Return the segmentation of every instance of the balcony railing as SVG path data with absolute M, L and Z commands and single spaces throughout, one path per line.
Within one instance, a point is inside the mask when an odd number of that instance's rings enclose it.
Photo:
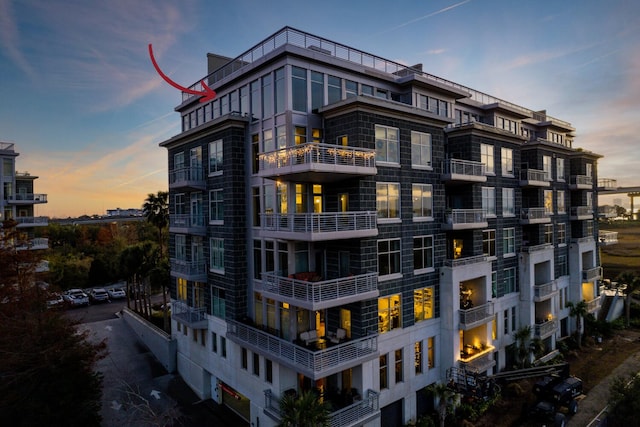
M 460 309 L 459 312 L 460 329 L 467 330 L 486 322 L 493 320 L 494 310 L 493 303 L 489 302 L 470 309 Z
M 534 326 L 534 336 L 538 338 L 546 338 L 557 330 L 557 323 L 556 319 L 552 319 L 542 323 L 536 323 Z
M 176 188 L 183 187 L 199 189 L 204 189 L 206 184 L 204 177 L 204 172 L 202 166 L 196 166 L 192 167 L 186 167 L 175 169 L 169 172 L 169 184 L 170 188 Z
M 599 189 L 606 190 L 613 190 L 618 188 L 617 180 L 616 179 L 608 178 L 599 178 L 597 182 L 597 185 Z
M 8 197 L 7 200 L 9 203 L 16 204 L 34 204 L 47 203 L 47 194 L 37 193 L 18 193 Z
M 520 175 L 520 186 L 550 187 L 550 178 L 549 174 L 545 171 L 541 170 L 529 169 L 522 169 Z
M 583 175 L 570 175 L 570 183 L 569 185 L 570 189 L 591 189 L 593 186 L 593 180 L 591 176 Z
M 172 214 L 169 219 L 169 226 L 172 232 L 178 232 L 202 234 L 206 232 L 205 216 L 201 214 Z
M 171 310 L 172 318 L 194 329 L 206 329 L 208 324 L 205 314 L 206 312 L 205 307 L 191 307 L 185 301 L 173 300 Z
M 288 176 L 292 179 L 298 179 L 302 176 L 312 173 L 324 175 L 323 181 L 342 179 L 354 176 L 373 175 L 377 173 L 375 158 L 375 150 L 361 148 L 320 143 L 305 143 L 266 153 L 259 154 L 259 177 L 284 177 Z
M 618 232 L 612 231 L 600 230 L 598 240 L 601 245 L 606 245 L 617 244 L 618 242 Z
M 378 235 L 377 224 L 377 213 L 373 211 L 359 211 L 353 212 L 307 213 L 283 214 L 262 214 L 262 224 L 263 236 L 308 241 L 314 241 L 331 240 L 341 238 L 353 238 L 370 237 Z
M 228 320 L 227 337 L 239 344 L 250 347 L 253 351 L 271 358 L 275 358 L 280 362 L 314 380 L 319 379 L 378 357 L 377 334 L 373 334 L 366 337 L 353 339 L 324 349 L 313 351 L 304 347 L 270 334 L 255 327 L 232 320 Z
M 598 297 L 586 302 L 587 307 L 586 307 L 588 312 L 590 313 L 600 308 L 600 305 L 602 296 L 598 296 Z
M 447 159 L 442 162 L 443 168 L 443 174 L 442 179 L 445 180 L 471 182 L 486 182 L 486 168 L 484 163 L 473 161 L 457 159 Z
M 602 218 L 615 218 L 617 215 L 617 210 L 615 206 L 610 206 L 606 205 L 608 206 L 598 206 L 598 216 Z
M 11 218 L 18 223 L 17 226 L 19 228 L 23 228 L 37 226 L 47 226 L 49 222 L 49 217 L 15 217 Z
M 557 282 L 554 280 L 545 284 L 534 285 L 534 301 L 539 302 L 547 299 L 551 297 L 557 293 Z
M 588 206 L 572 206 L 570 212 L 570 220 L 584 220 L 593 218 L 593 208 Z
M 486 212 L 482 209 L 454 209 L 446 214 L 445 219 L 444 229 L 449 230 L 470 229 L 488 227 Z
M 378 297 L 378 273 L 369 273 L 329 280 L 308 281 L 287 277 L 282 277 L 275 272 L 264 273 L 262 283 L 256 282 L 256 290 L 260 290 L 268 297 L 272 297 L 309 310 L 318 310 Z
M 602 278 L 602 267 L 592 267 L 594 268 L 584 269 L 582 271 L 582 281 L 585 282 L 592 282 L 594 281 Z
M 528 245 L 528 244 L 521 247 L 521 251 L 527 253 L 532 253 L 546 250 L 553 249 L 553 245 L 549 243 L 545 243 L 541 244 L 533 245 Z
M 170 259 L 170 263 L 171 273 L 173 276 L 182 277 L 188 280 L 197 281 L 202 281 L 206 280 L 207 274 L 207 266 L 205 261 L 186 261 L 174 259 Z
M 520 223 L 525 225 L 532 224 L 547 223 L 551 221 L 550 212 L 546 208 L 542 207 L 531 207 L 529 208 L 522 208 L 521 214 Z
M 485 346 L 485 348 L 481 350 L 471 350 L 471 354 L 461 353 L 461 359 L 459 360 L 459 364 L 468 371 L 479 373 L 483 373 L 495 365 L 496 363 L 492 356 L 495 349 L 493 346 Z
M 363 422 L 374 419 L 379 416 L 379 397 L 378 393 L 372 390 L 367 390 L 366 394 L 363 400 L 359 400 L 330 414 L 329 417 L 329 427 L 344 427 L 362 424 Z M 264 391 L 265 397 L 265 412 L 274 420 L 280 422 L 282 417 L 279 406 L 279 399 L 274 397 L 270 389 Z
M 48 242 L 48 238 L 35 238 L 20 244 L 15 247 L 16 250 L 29 250 L 48 249 L 49 247 Z
M 452 268 L 465 266 L 485 262 L 487 262 L 487 255 L 478 255 L 476 256 L 466 257 L 454 259 L 446 259 L 443 266 Z

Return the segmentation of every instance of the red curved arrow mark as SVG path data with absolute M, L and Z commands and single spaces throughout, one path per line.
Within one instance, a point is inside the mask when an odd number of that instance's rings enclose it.
M 204 90 L 202 91 L 198 91 L 188 88 L 182 86 L 173 81 L 161 71 L 154 57 L 152 48 L 152 44 L 148 44 L 148 48 L 151 60 L 155 68 L 158 73 L 167 83 L 183 92 L 188 93 L 194 95 L 201 96 L 200 103 L 205 102 L 214 99 L 216 96 L 216 92 L 209 87 L 203 80 L 200 83 Z

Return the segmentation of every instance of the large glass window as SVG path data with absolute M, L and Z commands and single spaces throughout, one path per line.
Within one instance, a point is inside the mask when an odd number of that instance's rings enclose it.
M 337 77 L 329 75 L 327 78 L 327 85 L 328 103 L 330 104 L 342 100 L 342 94 L 341 79 Z
M 313 110 L 320 108 L 324 105 L 324 74 L 319 72 L 311 71 L 311 101 L 312 105 L 311 106 Z
M 433 287 L 426 287 L 426 288 L 414 290 L 414 318 L 415 322 L 431 319 L 434 317 L 435 305 L 434 295 L 434 291 Z
M 412 187 L 413 213 L 413 218 L 431 218 L 433 215 L 433 208 L 432 185 L 428 184 L 413 184 Z
M 210 266 L 211 270 L 220 273 L 224 273 L 224 239 L 218 238 L 210 238 Z
M 504 228 L 503 231 L 503 256 L 511 255 L 515 255 L 515 228 Z
M 544 190 L 543 196 L 544 198 L 544 203 L 545 213 L 549 215 L 553 215 L 553 190 Z
M 504 217 L 511 216 L 515 216 L 515 192 L 514 188 L 502 188 L 502 213 Z
M 250 83 L 251 100 L 250 98 L 251 106 L 251 113 L 253 118 L 256 119 L 260 118 L 262 116 L 261 111 L 260 84 L 259 80 L 256 80 Z M 214 109 L 214 119 L 215 117 L 215 107 Z M 214 107 L 215 105 L 215 99 L 214 101 Z
M 516 284 L 516 273 L 515 268 L 505 268 L 504 271 L 504 281 L 505 293 L 512 293 L 517 291 Z
M 564 190 L 558 190 L 556 194 L 557 198 L 557 210 L 558 214 L 562 214 L 566 213 L 565 192 Z
M 376 183 L 376 194 L 377 214 L 378 218 L 400 218 L 400 184 L 394 183 Z
M 508 148 L 501 148 L 501 158 L 502 176 L 514 176 L 513 159 L 513 150 Z
M 495 187 L 482 187 L 482 207 L 483 211 L 486 216 L 496 216 L 495 197 Z
M 225 302 L 226 294 L 225 290 L 221 288 L 217 287 L 211 287 L 211 299 L 212 313 L 213 315 L 221 318 L 225 318 L 226 306 Z
M 400 305 L 401 297 L 399 294 L 378 298 L 378 309 L 379 331 L 381 333 L 387 332 L 401 327 L 401 309 Z
M 400 259 L 400 239 L 387 239 L 378 241 L 378 272 L 379 276 L 386 276 L 396 274 L 400 274 L 401 270 Z
M 270 118 L 273 114 L 273 100 L 272 77 L 270 73 L 261 78 L 262 84 L 262 93 L 261 91 L 262 99 L 262 118 Z
M 483 238 L 483 254 L 490 257 L 494 257 L 496 254 L 496 232 L 494 228 L 490 230 L 483 230 L 482 234 Z
M 209 143 L 209 175 L 217 172 L 222 172 L 223 160 L 223 143 L 221 139 Z
M 284 112 L 285 108 L 285 71 L 283 67 L 275 70 L 274 92 L 275 102 L 275 113 L 280 113 Z
M 294 111 L 298 111 L 307 112 L 307 72 L 305 69 L 298 67 L 292 67 L 292 108 Z
M 556 161 L 556 176 L 558 181 L 565 181 L 565 159 L 563 158 L 557 158 Z
M 216 189 L 209 192 L 210 203 L 209 216 L 209 222 L 222 222 L 224 219 L 223 193 L 223 189 Z
M 434 266 L 434 251 L 433 236 L 418 236 L 413 238 L 413 250 L 414 270 L 414 274 L 416 274 L 433 270 Z
M 413 131 L 411 133 L 411 143 L 412 165 L 414 167 L 425 167 L 430 168 L 432 164 L 431 134 Z
M 376 161 L 395 163 L 399 163 L 399 132 L 398 128 L 390 127 L 379 125 L 375 125 L 376 153 Z
M 395 361 L 395 383 L 399 383 L 403 381 L 403 349 L 398 349 L 394 351 Z
M 494 159 L 494 146 L 486 144 L 480 144 L 481 154 L 481 161 L 485 166 L 485 172 L 489 174 L 495 174 Z
M 379 360 L 380 370 L 380 389 L 387 389 L 388 387 L 388 356 L 389 355 L 385 354 L 380 356 Z

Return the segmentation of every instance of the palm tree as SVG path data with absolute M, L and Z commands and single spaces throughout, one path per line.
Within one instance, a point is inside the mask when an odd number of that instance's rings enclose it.
M 147 221 L 158 228 L 158 243 L 160 250 L 160 255 L 162 258 L 163 252 L 163 237 L 162 233 L 163 229 L 167 227 L 169 223 L 168 196 L 168 192 L 162 191 L 158 191 L 157 194 L 149 193 L 143 205 L 143 214 Z
M 531 325 L 525 325 L 518 329 L 514 334 L 514 338 L 518 344 L 517 347 L 517 358 L 521 366 L 521 368 L 525 368 L 530 354 L 529 342 L 531 335 Z
M 575 304 L 572 302 L 567 302 L 566 307 L 570 308 L 570 313 L 569 313 L 571 317 L 576 317 L 576 324 L 577 334 L 578 348 L 581 349 L 582 343 L 582 334 L 583 332 L 582 323 L 583 318 L 588 314 L 587 304 L 585 300 L 583 300 Z
M 279 404 L 282 417 L 278 427 L 328 427 L 330 423 L 330 408 L 328 403 L 321 401 L 315 393 L 311 391 L 305 391 L 299 396 L 288 394 L 284 394 L 280 400 Z
M 446 421 L 447 415 L 451 414 L 460 401 L 460 397 L 458 393 L 446 384 L 442 383 L 437 383 L 429 386 L 428 388 L 431 392 L 437 401 L 437 406 L 440 424 L 440 427 L 444 427 Z
M 632 300 L 632 296 L 635 291 L 640 289 L 640 277 L 635 272 L 627 271 L 620 274 L 617 279 L 620 283 L 626 284 L 625 295 L 625 310 L 626 326 L 629 327 L 630 325 L 630 309 Z

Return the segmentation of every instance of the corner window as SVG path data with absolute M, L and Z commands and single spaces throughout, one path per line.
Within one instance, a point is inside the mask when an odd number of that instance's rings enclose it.
M 222 172 L 223 160 L 223 143 L 221 139 L 209 143 L 209 174 L 214 174 Z

